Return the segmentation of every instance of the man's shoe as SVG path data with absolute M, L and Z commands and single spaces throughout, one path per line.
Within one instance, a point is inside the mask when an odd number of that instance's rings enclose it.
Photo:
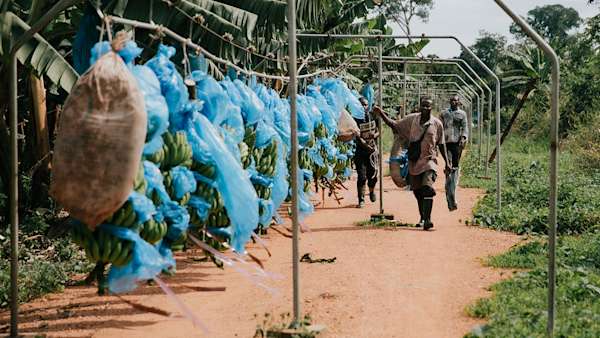
M 427 231 L 434 227 L 434 224 L 430 221 L 429 220 L 424 222 L 423 227 L 424 231 Z
M 370 191 L 369 193 L 369 197 L 371 202 L 376 202 L 376 195 L 374 191 Z
M 365 204 L 365 202 L 363 201 L 359 201 L 358 206 L 357 204 L 356 208 L 363 208 Z

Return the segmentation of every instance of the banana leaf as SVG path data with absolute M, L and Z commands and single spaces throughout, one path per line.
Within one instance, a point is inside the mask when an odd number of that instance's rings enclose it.
M 62 88 L 68 93 L 78 79 L 77 73 L 58 51 L 51 46 L 39 33 L 32 38 L 17 52 L 17 58 L 19 62 L 32 68 L 38 76 L 45 76 L 54 84 Z M 0 25 L 0 54 L 6 63 L 12 45 L 15 38 L 20 36 L 31 27 L 12 12 L 8 12 L 1 16 Z

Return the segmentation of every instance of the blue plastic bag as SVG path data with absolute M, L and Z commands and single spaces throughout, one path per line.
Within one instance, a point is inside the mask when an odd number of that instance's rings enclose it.
M 174 189 L 175 197 L 178 200 L 182 198 L 186 193 L 191 193 L 195 191 L 197 187 L 195 178 L 193 172 L 186 167 L 182 166 L 176 166 L 170 170 L 171 175 Z
M 156 191 L 162 202 L 170 201 L 171 200 L 165 188 L 163 181 L 164 178 L 160 170 L 157 165 L 152 162 L 148 161 L 143 161 L 144 171 L 144 176 L 147 184 L 146 193 L 146 197 L 151 197 L 153 192 Z
M 368 110 L 371 111 L 374 104 L 375 98 L 375 93 L 370 83 L 366 83 L 363 87 L 361 91 L 362 96 L 367 100 L 368 104 Z
M 137 284 L 152 279 L 161 273 L 161 271 L 169 266 L 169 262 L 165 261 L 155 247 L 145 241 L 134 231 L 130 229 L 106 224 L 102 224 L 100 228 L 121 239 L 130 241 L 134 243 L 132 260 L 124 266 L 119 267 L 112 265 L 108 274 L 108 279 L 109 291 L 112 293 L 122 293 L 131 291 L 136 288 Z
M 183 109 L 184 106 L 187 102 L 189 97 L 187 89 L 180 74 L 178 72 L 174 63 L 169 60 L 176 52 L 175 48 L 161 44 L 156 55 L 148 61 L 145 65 L 153 70 L 159 80 L 161 87 L 161 91 L 166 100 L 170 113 L 173 114 Z
M 148 197 L 133 190 L 128 199 L 128 201 L 131 202 L 139 223 L 144 223 L 151 219 L 153 215 L 155 215 L 157 211 L 152 201 Z
M 231 242 L 234 249 L 239 252 L 243 252 L 245 243 L 249 240 L 253 231 L 258 224 L 259 219 L 258 210 L 258 198 L 250 180 L 238 161 L 231 154 L 224 143 L 219 136 L 217 130 L 203 114 L 196 114 L 191 126 L 198 138 L 203 140 L 211 154 L 211 159 L 217 169 L 216 181 L 233 228 Z
M 264 113 L 265 109 L 263 102 L 259 99 L 255 93 L 239 79 L 238 79 L 233 81 L 233 82 L 237 88 L 242 101 L 241 109 L 246 125 L 253 125 L 261 119 L 261 115 Z

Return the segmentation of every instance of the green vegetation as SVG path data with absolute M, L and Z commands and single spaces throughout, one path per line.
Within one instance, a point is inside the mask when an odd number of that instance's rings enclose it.
M 521 139 L 506 144 L 503 148 L 503 179 L 502 193 L 503 207 L 500 213 L 496 212 L 495 181 L 495 163 L 490 171 L 493 180 L 480 179 L 475 176 L 482 174 L 476 167 L 476 154 L 472 150 L 464 161 L 462 185 L 472 187 L 484 187 L 489 193 L 475 206 L 473 223 L 505 231 L 509 231 L 521 234 L 546 234 L 547 229 L 549 181 L 548 174 L 548 152 L 542 144 Z M 558 229 L 561 234 L 578 234 L 595 229 L 600 223 L 600 171 L 582 171 L 576 165 L 576 156 L 562 151 L 560 160 L 559 179 L 558 214 Z
M 462 185 L 487 189 L 488 194 L 478 202 L 474 210 L 474 218 L 471 223 L 496 229 L 531 235 L 527 242 L 513 247 L 509 252 L 487 259 L 486 264 L 493 267 L 519 270 L 513 278 L 499 283 L 491 287 L 494 294 L 491 298 L 479 300 L 466 310 L 470 316 L 486 319 L 488 323 L 470 332 L 466 337 L 544 337 L 546 328 L 547 270 L 547 239 L 548 193 L 548 151 L 543 142 L 535 142 L 524 138 L 506 143 L 503 149 L 504 180 L 503 185 L 503 209 L 500 213 L 496 212 L 495 181 L 476 178 L 480 171 L 476 170 L 476 152 L 470 151 L 464 163 Z M 559 237 L 557 245 L 557 260 L 558 272 L 556 337 L 597 337 L 600 333 L 600 216 L 600 172 L 587 167 L 582 168 L 575 154 L 563 150 L 560 160 L 558 209 Z M 495 168 L 489 171 L 495 178 Z
M 84 273 L 90 271 L 91 267 L 84 254 L 70 239 L 67 235 L 49 236 L 50 225 L 57 221 L 50 210 L 41 208 L 31 211 L 28 215 L 20 224 L 19 236 L 21 240 L 19 250 L 19 302 L 25 302 L 48 293 L 62 290 L 74 273 Z M 8 307 L 9 303 L 10 285 L 10 232 L 3 227 L 0 231 L 0 308 Z
M 487 324 L 474 330 L 466 337 L 544 337 L 546 328 L 547 266 L 547 246 L 545 240 L 540 239 L 513 248 L 509 252 L 489 259 L 487 263 L 492 266 L 503 268 L 525 268 L 530 270 L 526 272 L 518 272 L 512 279 L 501 282 L 491 287 L 494 294 L 493 298 L 479 300 L 467 309 L 467 313 L 473 317 L 488 319 Z M 560 337 L 597 337 L 600 333 L 600 249 L 600 233 L 589 233 L 578 237 L 568 236 L 559 238 L 557 250 L 558 271 L 557 280 L 557 318 L 555 336 Z

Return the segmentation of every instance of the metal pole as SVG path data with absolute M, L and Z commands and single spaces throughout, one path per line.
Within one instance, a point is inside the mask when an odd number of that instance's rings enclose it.
M 550 147 L 550 165 L 549 182 L 550 186 L 549 197 L 549 248 L 548 279 L 548 314 L 547 333 L 549 337 L 553 337 L 554 333 L 555 309 L 556 260 L 555 251 L 557 218 L 556 209 L 557 200 L 558 142 L 559 100 L 560 88 L 560 62 L 558 57 L 550 45 L 533 29 L 520 17 L 513 12 L 502 0 L 494 0 L 513 20 L 543 51 L 552 63 L 551 112 Z
M 17 60 L 15 56 L 11 61 L 9 66 L 10 80 L 10 109 L 9 114 L 10 136 L 10 162 L 11 160 L 9 185 L 10 191 L 10 207 L 11 263 L 11 288 L 10 293 L 11 297 L 10 301 L 11 311 L 11 324 L 10 331 L 11 337 L 18 337 L 18 310 L 19 306 L 18 293 L 18 198 L 18 149 L 17 126 L 17 83 L 18 79 L 17 70 Z
M 463 64 L 479 81 L 487 90 L 489 94 L 488 107 L 488 120 L 491 121 L 492 105 L 491 96 L 492 98 L 492 91 L 487 84 L 474 70 L 465 60 L 459 59 L 445 59 L 437 58 L 425 59 L 414 57 L 398 57 L 386 56 L 384 58 L 386 62 L 390 62 L 387 60 L 403 60 L 404 63 L 407 60 L 412 60 L 416 63 L 426 63 L 451 64 L 456 64 L 459 69 L 473 81 L 469 74 L 466 71 L 460 64 Z M 497 125 L 500 125 L 500 103 L 499 99 L 500 85 L 499 80 L 495 74 L 491 73 L 496 79 L 496 94 L 497 98 L 496 121 Z M 489 140 L 491 136 L 490 126 L 488 124 L 488 143 L 486 147 L 486 155 L 484 160 L 485 172 L 485 176 L 488 176 L 489 172 L 489 164 L 487 160 L 489 156 Z M 497 190 L 497 205 L 499 210 L 501 198 L 500 194 L 501 188 L 501 170 L 498 170 L 496 182 Z M 345 63 L 349 63 L 352 59 L 363 58 L 369 58 L 369 55 L 354 55 L 347 59 Z M 477 59 L 476 55 L 471 52 L 472 56 Z M 497 135 L 496 141 L 499 142 L 499 136 Z M 467 48 L 459 42 L 459 43 L 463 48 Z
M 293 270 L 293 309 L 294 325 L 299 325 L 301 317 L 300 301 L 299 250 L 299 233 L 298 210 L 298 154 L 296 94 L 297 94 L 296 35 L 296 0 L 287 0 L 288 31 L 289 57 L 288 71 L 289 75 L 289 79 L 288 90 L 290 102 L 290 110 L 291 152 L 290 156 L 291 160 L 292 194 L 292 218 L 293 240 L 292 250 Z
M 403 115 L 400 117 L 403 118 L 407 115 L 408 115 L 407 108 L 408 110 L 407 95 L 407 87 L 406 89 L 407 83 L 407 77 L 408 67 L 408 63 L 405 62 L 403 65 L 404 65 L 404 81 L 403 100 L 403 104 L 404 108 L 403 111 Z
M 19 227 L 18 208 L 18 134 L 17 128 L 18 122 L 18 82 L 17 68 L 18 62 L 16 54 L 21 47 L 38 32 L 40 31 L 63 10 L 82 1 L 83 0 L 61 0 L 56 4 L 34 24 L 15 41 L 10 50 L 8 59 L 9 71 L 9 115 L 10 137 L 10 159 L 11 163 L 10 168 L 9 184 L 10 196 L 10 213 L 9 218 L 11 233 L 11 292 L 10 290 L 11 298 L 10 304 L 11 310 L 11 324 L 10 333 L 11 337 L 18 337 L 18 311 L 19 307 L 18 294 L 18 231 Z
M 383 215 L 384 211 L 383 202 L 383 146 L 382 137 L 381 133 L 383 125 L 381 117 L 378 118 L 380 136 L 378 137 L 379 157 L 379 197 L 380 215 Z M 379 106 L 383 108 L 382 104 L 383 100 L 383 61 L 382 63 L 383 55 L 383 51 L 382 40 L 380 40 L 378 44 L 378 71 L 379 91 L 378 102 Z

